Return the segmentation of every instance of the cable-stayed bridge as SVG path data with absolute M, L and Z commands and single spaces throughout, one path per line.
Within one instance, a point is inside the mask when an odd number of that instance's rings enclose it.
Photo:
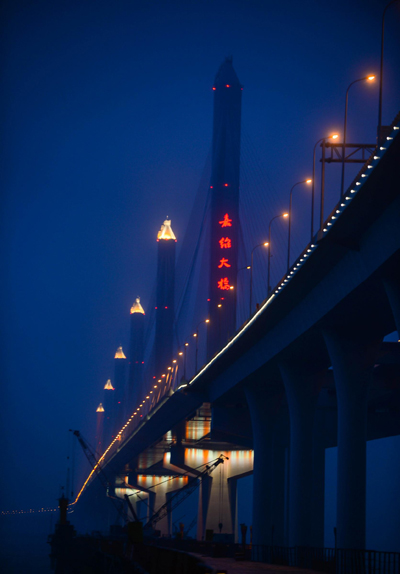
M 256 199 L 260 211 L 250 214 L 239 184 L 237 149 L 238 126 L 232 128 L 232 113 L 237 112 L 242 89 L 227 60 L 215 82 L 216 94 L 225 89 L 215 107 L 212 164 L 205 172 L 208 193 L 200 186 L 184 245 L 191 234 L 196 238 L 180 256 L 191 261 L 189 267 L 182 262 L 182 290 L 176 301 L 174 321 L 162 318 L 158 304 L 153 306 L 156 317 L 154 340 L 170 338 L 171 356 L 163 368 L 157 371 L 150 353 L 147 366 L 137 372 L 140 384 L 132 402 L 120 411 L 120 426 L 98 463 L 112 479 L 114 494 L 122 500 L 127 494 L 145 521 L 195 474 L 199 468 L 222 453 L 229 458 L 213 476 L 201 481 L 197 503 L 197 539 L 203 539 L 210 530 L 238 539 L 237 497 L 239 480 L 253 473 L 253 549 L 274 545 L 324 547 L 324 489 L 325 449 L 336 445 L 338 450 L 337 493 L 337 547 L 364 549 L 366 524 L 366 441 L 400 434 L 400 392 L 399 343 L 383 341 L 386 336 L 400 329 L 400 200 L 398 170 L 400 153 L 399 120 L 395 121 L 331 212 L 309 240 L 292 242 L 292 258 L 285 272 L 287 233 L 283 219 L 275 223 L 273 239 L 267 247 L 272 255 L 273 273 L 261 259 L 250 264 L 244 255 L 269 238 L 260 234 L 266 229 L 261 194 Z M 102 486 L 93 471 L 79 493 L 73 511 L 84 527 L 101 528 L 115 519 Z M 157 525 L 163 535 L 172 535 L 172 511 Z M 250 272 L 254 281 L 253 305 L 249 308 L 248 286 L 242 276 Z M 185 344 L 190 333 L 190 349 L 196 348 L 197 370 Z M 284 206 L 272 212 L 268 205 L 269 221 L 283 214 Z M 219 246 L 228 238 L 236 249 Z M 131 321 L 143 318 L 140 311 Z

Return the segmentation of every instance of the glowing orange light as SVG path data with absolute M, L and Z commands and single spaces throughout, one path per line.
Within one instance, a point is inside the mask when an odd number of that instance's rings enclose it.
M 120 346 L 119 348 L 118 346 L 117 352 L 115 354 L 114 358 L 122 359 L 126 359 L 126 357 L 124 353 L 123 352 L 122 346 Z
M 210 321 L 211 320 L 207 319 L 206 318 L 205 323 L 209 323 Z
M 225 183 L 224 186 L 227 187 L 228 187 L 228 183 Z
M 375 79 L 375 75 L 371 75 L 366 78 L 370 81 L 371 81 Z
M 223 228 L 226 227 L 231 227 L 232 225 L 232 220 L 230 219 L 229 218 L 228 214 L 226 213 L 222 221 L 219 221 L 219 223 Z
M 213 87 L 212 90 L 215 91 L 216 89 L 216 87 Z
M 330 136 L 332 139 L 336 139 L 340 136 L 338 134 L 334 134 Z
M 229 280 L 226 276 L 225 278 L 221 278 L 218 282 L 218 288 L 222 290 L 229 290 L 230 288 Z
M 307 178 L 306 183 L 312 183 L 312 179 L 308 179 Z
M 163 239 L 165 240 L 169 240 L 171 239 L 176 241 L 176 237 L 173 232 L 171 226 L 171 220 L 165 220 L 157 236 L 157 240 Z
M 289 217 L 289 214 L 288 213 L 284 213 L 283 216 L 285 218 Z
M 130 310 L 131 315 L 132 314 L 136 313 L 140 313 L 144 315 L 145 313 L 142 306 L 140 302 L 140 297 L 137 297 L 135 301 Z
M 229 86 L 231 85 L 226 85 L 227 88 L 231 87 Z
M 232 266 L 227 262 L 230 261 L 226 258 L 222 258 L 220 261 L 220 265 L 218 265 L 218 269 L 219 268 L 227 267 L 228 268 Z
M 231 248 L 231 239 L 227 237 L 225 239 L 224 237 L 219 240 L 220 247 L 221 249 L 226 248 Z

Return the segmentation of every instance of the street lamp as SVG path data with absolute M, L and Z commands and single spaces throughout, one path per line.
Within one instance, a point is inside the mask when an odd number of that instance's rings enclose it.
M 271 290 L 270 281 L 270 268 L 271 248 L 271 225 L 274 220 L 280 217 L 286 218 L 290 217 L 288 213 L 284 213 L 273 217 L 270 221 L 269 224 L 268 242 L 269 246 L 268 255 L 268 294 L 269 296 Z
M 290 191 L 289 213 L 288 234 L 288 252 L 287 267 L 287 271 L 289 271 L 290 265 L 290 249 L 291 227 L 292 205 L 292 193 L 295 187 L 298 185 L 306 183 L 309 184 L 313 181 L 310 177 L 309 179 L 298 182 L 293 185 Z
M 263 246 L 267 247 L 269 245 L 268 241 L 263 243 L 259 244 L 254 247 L 251 252 L 251 265 L 246 267 L 246 269 L 250 269 L 250 287 L 249 308 L 249 315 L 251 315 L 252 309 L 252 294 L 253 274 L 253 254 L 255 250 L 259 247 Z
M 322 142 L 330 138 L 335 139 L 339 138 L 338 134 L 333 134 L 320 139 L 316 143 L 314 147 L 313 154 L 313 161 L 312 184 L 312 191 L 311 214 L 311 242 L 313 241 L 314 233 L 314 212 L 315 190 L 315 157 L 317 145 Z
M 198 330 L 200 325 L 203 323 L 209 324 L 208 323 L 210 322 L 209 318 L 198 323 L 196 327 L 196 331 L 193 335 L 196 339 L 195 359 L 195 373 L 197 373 L 198 357 L 198 342 L 199 334 Z
M 350 89 L 352 85 L 361 81 L 372 81 L 375 79 L 375 75 L 369 75 L 358 79 L 350 83 L 346 91 L 345 104 L 344 128 L 343 134 L 342 155 L 342 163 L 341 186 L 341 192 L 340 196 L 342 197 L 344 192 L 344 183 L 345 161 L 345 149 L 346 141 L 347 125 L 348 103 L 348 94 Z
M 384 9 L 382 17 L 381 47 L 380 69 L 379 86 L 379 100 L 378 123 L 378 136 L 377 140 L 379 145 L 381 141 L 382 115 L 382 111 L 383 89 L 383 67 L 384 45 L 384 30 L 385 18 L 386 10 L 393 4 L 400 0 L 391 0 Z
M 184 343 L 184 345 L 182 345 L 179 347 L 178 348 L 178 356 L 182 357 L 183 355 L 183 363 L 184 367 L 183 378 L 186 382 L 186 349 L 189 345 L 189 343 Z M 184 350 L 179 350 L 182 349 Z

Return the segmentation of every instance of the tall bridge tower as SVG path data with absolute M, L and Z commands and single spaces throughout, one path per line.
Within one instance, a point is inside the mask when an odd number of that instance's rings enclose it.
M 209 306 L 209 315 L 211 327 L 208 331 L 207 351 L 209 357 L 226 342 L 236 329 L 236 287 L 239 233 L 239 199 L 241 110 L 242 88 L 232 64 L 232 58 L 226 58 L 217 73 L 213 87 L 214 95 L 214 109 L 213 128 L 211 190 L 211 224 Z
M 104 387 L 104 396 L 103 400 L 104 410 L 105 411 L 104 416 L 103 441 L 103 445 L 107 446 L 111 440 L 114 428 L 114 420 L 115 398 L 115 390 L 110 379 L 108 379 Z
M 115 390 L 114 409 L 114 417 L 113 434 L 118 433 L 122 426 L 124 418 L 124 406 L 126 378 L 126 366 L 127 360 L 125 355 L 121 346 L 117 350 L 114 357 L 114 386 Z
M 173 354 L 173 332 L 175 315 L 174 314 L 175 280 L 175 264 L 176 238 L 171 227 L 171 221 L 167 217 L 157 235 L 158 249 L 157 272 L 156 318 L 155 345 L 155 364 L 157 376 L 168 366 Z
M 128 388 L 127 399 L 128 403 L 127 407 L 129 414 L 134 407 L 136 400 L 140 397 L 140 393 L 142 389 L 144 365 L 144 325 L 145 313 L 140 301 L 140 297 L 137 297 L 130 310 L 131 331 L 130 334 L 130 347 L 129 358 L 130 364 L 129 369 Z

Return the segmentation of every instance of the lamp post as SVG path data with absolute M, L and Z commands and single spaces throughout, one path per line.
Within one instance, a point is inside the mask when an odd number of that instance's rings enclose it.
M 196 331 L 193 335 L 196 339 L 195 358 L 195 373 L 197 373 L 198 359 L 198 346 L 199 330 L 198 332 L 199 326 L 203 323 L 209 324 L 208 323 L 210 322 L 209 318 L 198 323 L 196 327 Z
M 183 374 L 183 378 L 186 382 L 186 352 L 187 348 L 189 345 L 189 343 L 184 343 L 184 345 L 181 345 L 178 349 L 178 356 L 183 356 L 184 370 Z M 180 349 L 182 349 L 183 347 L 183 350 L 179 350 Z
M 380 69 L 379 86 L 379 99 L 378 122 L 378 134 L 377 141 L 379 146 L 381 139 L 382 117 L 382 111 L 383 89 L 383 68 L 384 46 L 384 35 L 385 15 L 388 8 L 393 4 L 400 0 L 391 0 L 384 9 L 382 17 L 381 45 Z
M 249 307 L 249 315 L 251 315 L 252 309 L 252 295 L 253 275 L 253 256 L 255 249 L 259 248 L 259 247 L 263 246 L 267 247 L 269 245 L 268 241 L 263 243 L 259 244 L 254 247 L 251 252 L 251 265 L 247 267 L 246 266 L 246 270 L 250 268 L 250 286 Z
M 237 274 L 237 276 L 239 272 L 243 270 L 251 270 L 251 266 L 249 265 L 242 267 L 238 269 Z M 238 280 L 237 281 L 238 283 Z
M 373 75 L 369 75 L 358 79 L 350 83 L 346 91 L 345 104 L 344 128 L 343 133 L 342 156 L 342 163 L 341 186 L 341 190 L 340 197 L 342 197 L 344 192 L 344 184 L 345 162 L 345 150 L 347 130 L 348 101 L 348 94 L 351 87 L 356 83 L 363 81 L 373 81 L 376 77 Z
M 312 183 L 312 190 L 311 213 L 311 242 L 313 241 L 314 233 L 314 213 L 315 191 L 315 158 L 317 145 L 323 141 L 331 138 L 336 139 L 339 137 L 338 134 L 333 134 L 320 139 L 316 143 L 314 147 L 313 154 L 313 160 Z
M 271 290 L 270 281 L 270 268 L 271 248 L 271 225 L 274 220 L 280 217 L 286 218 L 289 217 L 289 213 L 284 213 L 273 217 L 270 221 L 269 224 L 268 243 L 269 247 L 268 254 L 268 294 L 269 296 Z
M 290 191 L 289 212 L 288 233 L 288 250 L 287 267 L 287 271 L 289 271 L 290 265 L 290 249 L 291 227 L 292 205 L 292 193 L 295 187 L 300 184 L 307 183 L 307 184 L 312 183 L 312 179 L 309 178 L 309 179 L 298 182 L 293 185 Z

